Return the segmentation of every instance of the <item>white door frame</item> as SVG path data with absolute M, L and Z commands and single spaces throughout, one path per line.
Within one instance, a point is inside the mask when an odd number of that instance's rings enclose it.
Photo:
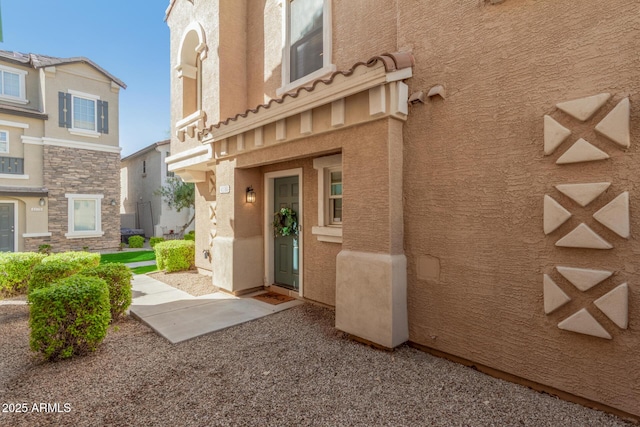
M 299 250 L 299 286 L 298 293 L 300 297 L 303 297 L 303 278 L 304 274 L 303 239 L 303 169 L 300 168 L 291 169 L 273 172 L 265 173 L 264 178 L 264 236 L 265 270 L 266 286 L 274 285 L 274 257 L 275 259 L 272 231 L 272 226 L 273 216 L 275 212 L 274 201 L 274 180 L 278 178 L 294 176 L 298 176 L 299 192 L 299 201 L 298 222 L 300 229 L 298 240 Z
M 9 204 L 13 204 L 14 206 L 14 252 L 19 252 L 18 239 L 19 224 L 18 209 L 18 202 L 15 200 L 6 200 L 0 199 L 0 203 Z

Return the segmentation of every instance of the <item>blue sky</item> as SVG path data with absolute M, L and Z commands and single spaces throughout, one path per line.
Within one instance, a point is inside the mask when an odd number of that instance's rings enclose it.
M 124 82 L 128 89 L 120 91 L 120 142 L 123 157 L 157 141 L 168 138 L 170 129 L 170 85 L 169 30 L 163 18 L 169 0 L 0 0 L 2 16 L 3 40 L 0 49 L 62 57 L 84 56 L 90 59 Z

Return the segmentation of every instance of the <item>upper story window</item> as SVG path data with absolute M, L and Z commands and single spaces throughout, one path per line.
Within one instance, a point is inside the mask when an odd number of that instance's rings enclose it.
M 175 173 L 169 170 L 169 164 L 165 163 L 166 172 L 166 176 L 167 178 L 174 177 L 175 175 Z M 165 159 L 171 156 L 170 152 L 166 152 L 165 155 Z
M 285 22 L 285 39 L 283 71 L 283 87 L 278 90 L 278 95 L 310 81 L 336 70 L 331 63 L 331 0 L 285 0 L 286 5 Z
M 25 77 L 28 73 L 24 71 L 3 66 L 0 66 L 0 99 L 26 104 L 27 103 L 25 91 Z
M 0 131 L 0 153 L 8 153 L 9 151 L 9 141 L 8 132 L 6 131 Z
M 98 136 L 100 133 L 107 134 L 109 117 L 108 112 L 108 102 L 100 100 L 98 96 L 75 91 L 69 89 L 69 93 L 59 92 L 59 126 L 68 128 L 72 134 L 75 132 L 82 135 L 93 136 Z
M 96 129 L 96 100 L 83 98 L 78 96 L 72 96 L 73 103 L 72 106 L 72 128 L 95 131 Z

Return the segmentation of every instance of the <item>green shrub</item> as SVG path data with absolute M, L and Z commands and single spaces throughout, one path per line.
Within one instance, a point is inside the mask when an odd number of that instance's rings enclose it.
M 144 246 L 145 238 L 141 236 L 131 236 L 128 240 L 129 248 L 141 248 Z
M 159 270 L 164 270 L 168 272 L 188 270 L 195 266 L 195 242 L 184 240 L 172 240 L 159 243 L 155 245 L 156 262 Z
M 195 240 L 195 231 L 193 230 L 184 235 L 184 240 L 196 241 Z
M 46 255 L 45 254 L 28 252 L 20 253 L 4 252 L 0 254 L 0 297 L 5 296 L 9 296 L 26 292 L 29 281 L 35 266 L 39 264 Z
M 109 298 L 109 291 L 105 281 L 96 277 L 87 277 L 80 275 L 76 275 L 59 281 L 52 286 L 35 290 L 29 295 L 30 309 L 29 325 L 31 329 L 30 338 L 30 347 L 32 351 L 40 352 L 48 360 L 63 359 L 95 351 L 106 335 L 110 319 Z
M 53 261 L 43 262 L 34 268 L 29 281 L 28 290 L 29 295 L 33 290 L 44 288 L 51 285 L 56 281 L 73 275 L 84 269 L 82 263 L 65 261 L 58 259 L 54 259 Z
M 44 263 L 59 261 L 65 262 L 71 264 L 75 264 L 82 268 L 87 268 L 99 265 L 100 259 L 100 253 L 92 253 L 81 251 L 70 251 L 68 252 L 58 253 L 49 256 L 42 261 Z
M 112 322 L 124 315 L 132 300 L 132 292 L 131 283 L 132 273 L 130 269 L 123 264 L 117 263 L 107 263 L 81 271 L 83 276 L 88 276 L 97 277 L 105 281 L 109 289 L 110 310 Z
M 161 242 L 165 241 L 164 237 L 151 237 L 150 240 L 150 247 L 153 248 L 154 248 L 156 244 Z

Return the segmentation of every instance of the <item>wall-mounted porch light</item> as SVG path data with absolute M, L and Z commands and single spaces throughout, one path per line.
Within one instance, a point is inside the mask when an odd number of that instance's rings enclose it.
M 246 202 L 249 203 L 255 203 L 256 199 L 256 195 L 254 190 L 253 190 L 252 186 L 248 186 L 246 192 Z
M 112 206 L 116 206 L 116 201 L 115 199 L 111 199 L 110 204 Z
M 45 199 L 41 197 L 39 200 L 39 202 L 38 202 L 41 207 L 45 206 L 46 202 L 46 200 Z

